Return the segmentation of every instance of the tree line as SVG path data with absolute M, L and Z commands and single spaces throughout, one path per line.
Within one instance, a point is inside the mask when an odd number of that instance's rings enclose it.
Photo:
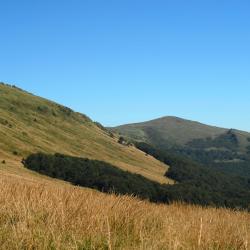
M 137 147 L 146 152 L 146 153 L 151 154 L 160 160 L 170 165 L 170 167 L 166 174 L 166 176 L 179 182 L 174 185 L 160 184 L 150 180 L 140 175 L 124 171 L 106 162 L 57 154 L 51 155 L 40 153 L 30 155 L 23 163 L 27 168 L 52 177 L 67 181 L 75 185 L 92 188 L 104 192 L 110 193 L 134 195 L 140 198 L 149 200 L 153 202 L 168 203 L 175 201 L 181 201 L 189 203 L 202 205 L 223 206 L 233 208 L 241 208 L 250 209 L 250 184 L 245 179 L 229 177 L 220 172 L 214 173 L 196 164 L 172 155 L 167 155 L 146 144 L 141 144 Z

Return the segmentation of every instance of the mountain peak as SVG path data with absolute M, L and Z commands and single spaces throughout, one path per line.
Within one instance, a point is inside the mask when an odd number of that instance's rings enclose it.
M 179 145 L 184 145 L 191 141 L 195 139 L 199 139 L 214 138 L 225 133 L 229 131 L 235 134 L 239 137 L 242 144 L 246 145 L 246 137 L 250 137 L 249 133 L 243 131 L 239 131 L 235 129 L 230 129 L 222 128 L 214 126 L 207 125 L 199 122 L 186 119 L 174 116 L 164 116 L 159 118 L 144 122 L 131 124 L 122 125 L 112 129 L 118 132 L 125 136 L 135 139 L 139 141 L 145 141 L 153 143 L 155 141 L 167 142 L 167 143 Z

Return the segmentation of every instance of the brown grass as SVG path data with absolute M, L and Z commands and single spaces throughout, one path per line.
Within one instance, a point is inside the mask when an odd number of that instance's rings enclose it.
M 106 133 L 92 122 L 79 113 L 72 112 L 69 116 L 62 113 L 58 105 L 52 102 L 19 90 L 0 84 L 0 162 L 4 160 L 20 167 L 20 162 L 23 157 L 27 157 L 30 153 L 40 152 L 53 153 L 57 152 L 69 155 L 90 158 L 108 162 L 122 169 L 142 175 L 149 179 L 163 183 L 173 183 L 173 181 L 163 176 L 169 167 L 154 158 L 133 147 L 122 146 L 117 142 L 118 138 L 112 138 Z M 46 108 L 46 112 L 39 112 L 38 107 Z M 19 156 L 12 155 L 15 150 Z
M 13 249 L 249 249 L 250 239 L 250 213 L 234 211 L 224 209 L 206 208 L 180 204 L 164 205 L 158 205 L 139 200 L 133 197 L 109 195 L 103 194 L 92 190 L 75 187 L 63 182 L 39 179 L 40 178 L 28 179 L 7 174 L 0 177 L 0 249 Z
M 50 152 L 57 152 L 106 161 L 123 169 L 142 174 L 148 178 L 162 183 L 171 181 L 163 176 L 168 167 L 133 147 L 125 147 L 117 143 L 117 138 L 113 139 L 87 119 L 76 113 L 69 117 L 62 115 L 56 104 L 10 87 L 0 85 L 0 116 L 2 120 L 0 128 L 0 249 L 121 249 L 249 249 L 250 239 L 250 214 L 246 212 L 233 211 L 224 209 L 204 208 L 180 204 L 164 205 L 158 205 L 136 199 L 135 197 L 108 195 L 84 188 L 74 187 L 67 183 L 36 174 L 22 167 L 20 163 L 21 158 L 30 153 L 39 151 Z M 47 107 L 49 113 L 40 113 L 36 110 L 38 106 Z M 19 155 L 13 155 L 13 151 L 17 151 Z M 6 163 L 2 165 L 1 161 L 6 159 Z M 9 125 L 4 125 L 6 119 Z

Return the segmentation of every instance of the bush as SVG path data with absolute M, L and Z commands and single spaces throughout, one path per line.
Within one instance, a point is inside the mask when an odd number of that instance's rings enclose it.
M 112 138 L 114 138 L 114 134 L 106 128 L 100 123 L 98 122 L 94 122 L 95 125 L 103 131 L 109 136 Z
M 39 112 L 44 114 L 48 113 L 49 109 L 47 106 L 43 105 L 44 106 L 38 106 L 37 109 Z
M 8 120 L 7 120 L 0 118 L 0 124 L 1 124 L 5 126 L 9 124 Z
M 119 136 L 118 143 L 123 145 L 127 145 L 127 142 L 124 137 L 120 137 Z
M 73 110 L 67 107 L 61 105 L 57 105 L 58 108 L 61 113 L 67 116 L 70 116 L 73 112 Z
M 112 132 L 108 131 L 108 135 L 112 138 L 115 138 L 115 136 Z

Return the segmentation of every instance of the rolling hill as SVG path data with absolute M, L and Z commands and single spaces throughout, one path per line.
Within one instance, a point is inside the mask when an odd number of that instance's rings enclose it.
M 164 176 L 168 166 L 132 146 L 125 146 L 117 143 L 119 138 L 85 116 L 48 100 L 38 97 L 12 86 L 0 84 L 0 225 L 0 249 L 119 249 L 247 249 L 250 238 L 249 215 L 248 211 L 239 211 L 222 208 L 215 208 L 173 203 L 169 205 L 161 204 L 155 204 L 131 196 L 123 195 L 105 194 L 95 190 L 71 185 L 67 182 L 42 175 L 23 167 L 21 163 L 22 158 L 37 152 L 47 153 L 49 158 L 53 158 L 52 153 L 58 152 L 72 156 L 54 155 L 70 163 L 67 159 L 71 159 L 70 169 L 77 162 L 86 161 L 77 157 L 88 157 L 88 164 L 104 161 L 119 167 L 111 171 L 120 174 L 121 169 L 141 174 L 149 179 L 162 183 L 173 182 Z M 181 194 L 178 185 L 162 185 L 173 190 L 173 193 Z M 188 187 L 184 182 L 183 192 L 188 195 Z M 58 173 L 61 177 L 63 171 L 59 163 Z M 167 172 L 179 171 L 179 166 Z M 143 177 L 134 177 L 137 179 L 145 181 Z M 37 169 L 39 164 L 34 164 Z
M 104 161 L 114 165 L 124 170 L 140 174 L 152 180 L 162 183 L 172 182 L 164 176 L 168 166 L 149 156 L 132 146 L 128 147 L 122 145 L 117 142 L 118 138 L 114 135 L 107 131 L 99 124 L 94 122 L 86 116 L 61 105 L 33 95 L 16 87 L 0 83 L 0 162 L 6 162 L 1 165 L 0 171 L 21 175 L 26 171 L 20 163 L 22 159 L 33 153 L 39 152 L 50 153 L 61 153 L 73 156 L 84 157 Z
M 228 129 L 212 126 L 206 125 L 201 123 L 180 118 L 176 117 L 168 116 L 146 122 L 131 124 L 122 125 L 111 129 L 120 133 L 130 138 L 150 143 L 155 144 L 159 143 L 169 145 L 179 145 L 183 146 L 195 139 L 215 138 L 227 132 Z M 240 142 L 240 149 L 244 149 L 249 144 L 247 139 L 250 138 L 250 133 L 242 131 L 236 130 L 232 130 L 236 135 Z
M 166 151 L 186 157 L 208 166 L 216 167 L 228 172 L 242 176 L 246 176 L 250 177 L 250 133 L 234 129 L 228 129 L 210 126 L 197 122 L 187 120 L 175 117 L 165 117 L 146 122 L 123 125 L 109 130 L 117 132 L 133 141 L 140 142 L 144 142 Z

